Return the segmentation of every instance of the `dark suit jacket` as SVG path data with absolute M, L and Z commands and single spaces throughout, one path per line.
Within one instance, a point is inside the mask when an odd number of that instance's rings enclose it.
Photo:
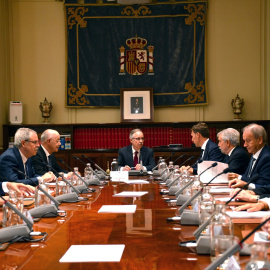
M 229 157 L 228 155 L 228 159 L 226 162 L 226 158 L 225 156 L 224 163 L 227 163 L 230 169 L 230 172 L 233 172 L 241 175 L 244 174 L 249 164 L 250 158 L 248 154 L 242 147 L 238 146 L 237 147 L 236 146 Z
M 47 165 L 47 158 L 45 152 L 41 146 L 40 146 L 38 150 L 36 155 L 32 157 L 32 164 L 36 173 L 40 175 L 42 175 L 49 171 L 51 170 L 45 165 L 44 166 L 44 161 Z M 51 164 L 52 168 L 58 172 L 62 172 L 67 173 L 67 171 L 61 168 L 58 164 L 54 155 L 55 154 L 51 154 Z
M 214 161 L 223 162 L 224 158 L 224 153 L 223 155 L 218 146 L 218 145 L 209 139 L 206 145 L 206 148 L 205 148 L 202 160 L 205 161 Z M 197 162 L 196 164 L 192 166 L 193 170 L 193 174 L 197 174 Z M 200 158 L 196 161 L 198 162 L 200 159 Z
M 5 193 L 2 188 L 2 183 L 0 183 L 0 194 L 1 196 L 5 195 Z
M 130 166 L 128 167 L 133 167 L 133 160 L 132 147 L 130 144 L 129 146 L 119 149 L 118 161 L 118 165 L 121 167 L 123 167 L 126 165 Z M 153 150 L 144 146 L 140 149 L 140 160 L 142 160 L 143 166 L 144 166 L 148 169 L 146 170 L 149 171 L 156 165 L 155 163 Z
M 254 183 L 256 188 L 264 186 L 270 186 L 270 150 L 268 146 L 264 146 L 254 166 L 251 174 L 249 178 L 247 175 L 248 173 L 248 167 L 245 173 L 243 174 L 241 179 L 246 182 L 250 181 L 250 177 L 255 176 L 257 174 L 261 177 Z
M 33 186 L 38 185 L 38 181 L 37 177 L 40 176 L 36 174 L 32 166 L 31 157 L 27 160 L 28 175 L 31 179 L 32 181 L 28 180 L 30 179 L 25 179 L 24 175 L 17 172 L 12 169 L 14 167 L 23 172 L 25 172 L 23 162 L 19 151 L 18 148 L 14 147 L 15 148 L 10 148 L 5 151 L 0 157 L 0 181 L 2 182 L 7 181 L 12 182 L 16 182 L 31 185 Z

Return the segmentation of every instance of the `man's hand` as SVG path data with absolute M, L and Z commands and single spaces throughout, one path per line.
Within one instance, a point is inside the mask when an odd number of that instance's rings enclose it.
M 270 240 L 270 234 L 269 236 L 270 230 L 270 221 L 267 222 L 267 223 L 263 225 L 262 229 L 267 232 L 268 232 L 268 240 Z M 262 222 L 269 218 L 270 216 L 269 215 L 264 217 L 263 217 L 261 221 Z
M 240 200 L 250 202 L 257 202 L 257 197 L 255 193 L 253 191 L 249 190 L 242 190 L 235 198 L 235 200 Z M 235 195 L 240 189 L 238 188 L 234 190 L 230 193 L 231 197 Z
M 9 182 L 7 182 L 7 187 L 9 190 L 13 190 L 20 194 L 27 195 L 29 195 L 35 192 L 35 187 L 29 185 L 25 185 L 21 183 Z
M 66 179 L 67 177 L 67 179 L 71 179 L 72 175 L 73 177 L 73 172 L 68 172 L 67 175 Z
M 123 168 L 122 170 L 124 171 L 128 171 L 132 169 L 127 165 L 124 167 Z
M 53 181 L 56 177 L 55 176 L 52 172 L 48 172 L 46 173 L 42 176 L 41 176 L 45 182 L 49 182 Z
M 239 179 L 234 179 L 230 181 L 229 182 L 229 187 L 234 188 L 240 188 L 246 185 L 247 184 L 246 182 Z
M 264 210 L 268 210 L 269 208 L 267 204 L 265 202 L 261 201 L 260 202 L 253 204 L 247 204 L 237 207 L 236 207 L 234 211 L 240 211 L 247 210 L 247 212 L 252 212 Z
M 180 171 L 181 173 L 186 170 L 187 171 L 191 174 L 193 174 L 193 168 L 189 166 L 182 166 L 180 169 Z
M 135 166 L 135 170 L 141 170 L 141 166 L 142 165 L 138 164 Z M 143 169 L 143 168 L 142 167 L 142 169 Z
M 239 174 L 233 173 L 228 173 L 227 176 L 228 176 L 228 180 L 232 180 L 239 177 Z

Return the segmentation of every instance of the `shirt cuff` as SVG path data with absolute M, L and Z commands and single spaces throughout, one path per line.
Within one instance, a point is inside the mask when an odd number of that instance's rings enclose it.
M 8 191 L 7 184 L 7 182 L 3 182 L 2 184 L 2 188 L 5 193 L 8 193 L 9 189 Z
M 262 201 L 265 202 L 268 206 L 270 210 L 270 198 L 262 198 L 264 199 L 259 199 L 259 201 Z
M 242 179 L 242 175 L 238 175 L 238 179 L 241 180 Z
M 256 187 L 254 183 L 250 183 L 248 186 L 249 191 L 251 189 L 255 189 Z

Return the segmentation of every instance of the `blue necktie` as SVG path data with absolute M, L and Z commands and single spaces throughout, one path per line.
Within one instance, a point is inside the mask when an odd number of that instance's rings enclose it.
M 250 177 L 252 173 L 253 169 L 253 165 L 256 160 L 255 158 L 252 158 L 249 165 L 251 165 L 249 167 L 247 176 Z

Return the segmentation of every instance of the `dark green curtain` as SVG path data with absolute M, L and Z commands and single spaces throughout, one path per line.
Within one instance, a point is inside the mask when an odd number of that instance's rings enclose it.
M 114 4 L 102 5 L 91 4 L 79 5 L 66 4 L 67 40 L 68 57 L 67 66 L 67 82 L 66 103 L 68 107 L 81 107 L 120 106 L 120 88 L 138 88 L 151 87 L 154 91 L 154 106 L 202 105 L 207 103 L 205 75 L 205 37 L 206 1 L 196 2 L 189 1 L 187 2 L 163 3 L 156 4 L 123 6 Z M 119 49 L 122 48 L 122 57 Z

